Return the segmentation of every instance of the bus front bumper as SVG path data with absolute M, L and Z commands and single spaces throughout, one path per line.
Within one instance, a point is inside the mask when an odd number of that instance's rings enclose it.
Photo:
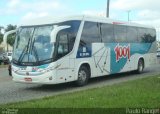
M 56 81 L 54 74 L 56 74 L 52 72 L 48 72 L 40 75 L 35 76 L 29 75 L 21 75 L 14 72 L 12 72 L 13 80 L 14 81 L 20 83 L 28 83 L 33 84 L 31 83 L 40 84 L 56 84 L 56 82 L 55 79 Z

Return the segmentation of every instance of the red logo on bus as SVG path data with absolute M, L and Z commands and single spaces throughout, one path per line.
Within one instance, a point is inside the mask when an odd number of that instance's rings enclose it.
M 122 58 L 126 58 L 130 59 L 130 44 L 127 45 L 129 46 L 121 46 L 118 44 L 115 48 L 114 50 L 116 55 L 116 62 L 120 62 L 118 61 Z

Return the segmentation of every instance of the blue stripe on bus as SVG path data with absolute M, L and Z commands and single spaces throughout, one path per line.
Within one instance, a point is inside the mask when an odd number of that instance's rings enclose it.
M 127 62 L 128 57 L 127 59 L 127 56 L 126 58 L 122 57 L 117 63 L 116 59 L 116 55 L 115 50 L 114 50 L 117 45 L 120 44 L 118 45 L 123 47 L 124 45 L 124 47 L 129 45 L 130 47 L 130 57 L 135 54 L 144 54 L 148 53 L 152 45 L 152 43 L 107 43 L 106 42 L 105 47 L 110 48 L 111 53 L 110 51 L 111 56 L 110 59 L 111 57 L 110 64 L 111 62 L 110 67 L 111 71 L 109 72 L 112 74 L 120 72 L 121 70 L 125 65 Z M 84 58 L 91 57 L 92 53 L 92 46 L 90 45 L 86 45 L 85 48 L 86 48 L 86 52 L 85 53 L 83 49 L 79 47 L 76 58 Z
M 92 46 L 90 45 L 84 45 L 86 46 L 81 47 L 83 46 L 79 46 L 78 51 L 76 57 L 77 58 L 86 58 L 91 57 L 92 53 Z
M 108 43 L 104 45 L 109 48 L 110 48 L 111 52 L 111 61 L 110 59 L 111 63 L 110 67 L 111 71 L 111 74 L 120 72 L 123 67 L 124 67 L 127 62 L 127 58 L 121 58 L 117 63 L 116 58 L 116 54 L 114 50 L 117 45 L 117 43 Z M 130 56 L 131 56 L 135 54 L 145 54 L 149 52 L 147 51 L 149 51 L 152 44 L 150 43 L 131 43 L 130 46 Z M 126 46 L 129 44 L 127 43 L 119 43 L 120 46 Z

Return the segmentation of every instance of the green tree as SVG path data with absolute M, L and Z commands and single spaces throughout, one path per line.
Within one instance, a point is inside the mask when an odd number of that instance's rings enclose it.
M 1 29 L 4 27 L 0 26 L 0 45 L 3 41 L 3 34 L 1 33 Z
M 3 34 L 0 33 L 0 45 L 3 41 Z
M 12 35 L 9 35 L 7 39 L 7 43 L 11 46 L 13 46 L 15 41 L 16 35 L 14 34 L 10 34 Z
M 12 31 L 10 30 L 15 30 L 17 26 L 16 25 L 12 25 L 11 24 L 7 25 L 7 28 L 5 30 L 5 32 Z
M 12 34 L 8 36 L 7 40 L 7 44 L 10 44 L 8 45 L 13 46 L 16 36 L 15 34 Z M 6 26 L 8 27 L 4 30 L 7 32 L 8 31 L 15 30 L 17 26 L 16 25 L 12 25 L 10 24 Z

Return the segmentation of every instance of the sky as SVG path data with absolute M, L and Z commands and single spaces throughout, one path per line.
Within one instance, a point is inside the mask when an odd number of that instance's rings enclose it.
M 100 16 L 105 17 L 106 13 L 107 0 L 0 0 L 0 26 L 2 26 L 6 27 L 6 25 L 11 24 L 16 25 L 21 22 L 26 20 L 40 17 L 51 16 L 58 16 L 58 17 L 62 16 L 81 15 L 85 15 Z M 150 25 L 156 28 L 158 32 L 157 33 L 158 39 L 160 42 L 160 8 L 159 3 L 160 5 L 160 0 L 110 0 L 110 18 L 118 20 L 128 21 L 128 11 L 129 13 L 130 21 L 133 22 L 139 23 L 141 24 Z

